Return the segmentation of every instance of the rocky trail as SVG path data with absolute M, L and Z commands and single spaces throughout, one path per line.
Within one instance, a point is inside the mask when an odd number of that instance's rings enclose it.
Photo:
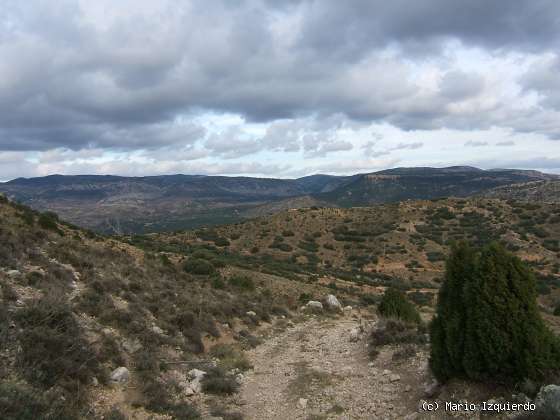
M 427 356 L 421 352 L 399 364 L 392 360 L 393 348 L 383 348 L 373 363 L 369 361 L 366 334 L 355 335 L 362 325 L 357 317 L 317 318 L 290 327 L 247 353 L 254 367 L 244 378 L 241 392 L 237 399 L 237 410 L 247 419 L 283 419 L 390 419 L 415 418 L 423 384 L 427 379 Z

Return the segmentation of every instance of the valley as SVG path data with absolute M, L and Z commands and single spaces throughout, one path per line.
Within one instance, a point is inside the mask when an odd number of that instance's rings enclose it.
M 260 216 L 271 215 L 281 210 L 304 207 L 356 207 L 412 200 L 479 195 L 498 187 L 534 182 L 555 181 L 559 176 L 534 171 L 512 170 L 485 170 L 469 167 L 449 167 L 445 168 L 397 168 L 366 174 L 347 176 L 315 175 L 294 179 L 175 175 L 143 177 L 126 177 L 89 175 L 71 176 L 54 175 L 36 178 L 21 178 L 0 184 L 0 192 L 15 200 L 41 211 L 54 211 L 64 219 L 77 225 L 107 234 L 132 234 L 191 229 L 203 226 L 232 223 Z
M 349 208 L 316 206 L 317 201 L 301 200 L 301 208 L 278 208 L 245 221 L 170 232 L 106 236 L 76 226 L 49 212 L 42 213 L 4 198 L 0 204 L 0 284 L 3 290 L 0 305 L 1 374 L 0 393 L 14 414 L 25 405 L 42 415 L 67 418 L 164 419 L 341 419 L 382 418 L 433 419 L 440 415 L 420 410 L 422 400 L 453 401 L 518 401 L 517 392 L 504 384 L 485 385 L 463 379 L 436 386 L 428 365 L 430 351 L 427 326 L 435 314 L 439 290 L 445 278 L 445 262 L 454 241 L 466 241 L 478 247 L 496 240 L 527 264 L 535 275 L 538 309 L 549 328 L 560 334 L 560 203 L 477 197 L 401 201 Z M 398 290 L 419 314 L 418 325 L 401 324 L 379 314 L 388 290 Z M 522 391 L 534 397 L 539 389 Z M 456 414 L 470 419 L 469 413 Z

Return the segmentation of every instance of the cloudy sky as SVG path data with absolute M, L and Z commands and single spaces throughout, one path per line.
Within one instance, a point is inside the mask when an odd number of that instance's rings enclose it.
M 531 168 L 560 174 L 560 2 L 556 0 L 489 1 L 485 0 L 331 0 L 0 0 L 0 180 L 60 173 L 143 175 L 181 173 L 292 177 L 316 173 L 347 174 L 403 166 L 472 165 L 485 168 L 504 167 Z

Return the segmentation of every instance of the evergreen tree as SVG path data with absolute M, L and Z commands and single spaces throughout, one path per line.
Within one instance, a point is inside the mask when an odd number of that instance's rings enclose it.
M 453 376 L 462 376 L 463 370 L 463 349 L 465 340 L 466 310 L 464 295 L 464 286 L 471 281 L 475 264 L 475 251 L 464 242 L 452 245 L 451 253 L 446 262 L 446 272 L 444 281 L 439 292 L 437 312 L 430 329 L 432 344 L 431 368 L 439 379 L 447 379 Z
M 385 292 L 381 301 L 378 307 L 378 312 L 383 316 L 397 318 L 407 322 L 420 324 L 421 320 L 420 316 L 414 305 L 410 302 L 402 292 L 392 288 L 388 288 Z
M 560 368 L 560 345 L 558 339 L 548 330 L 540 316 L 536 302 L 535 281 L 530 269 L 519 259 L 506 251 L 502 246 L 494 243 L 487 246 L 477 255 L 464 244 L 454 247 L 447 263 L 445 281 L 440 292 L 436 316 L 431 327 L 432 346 L 430 364 L 435 375 L 441 380 L 457 377 L 467 377 L 472 379 L 508 382 L 526 378 L 539 379 L 548 371 Z

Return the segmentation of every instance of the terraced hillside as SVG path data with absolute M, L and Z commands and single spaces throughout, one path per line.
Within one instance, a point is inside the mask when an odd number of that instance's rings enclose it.
M 422 292 L 435 292 L 442 278 L 449 242 L 456 240 L 467 240 L 476 244 L 482 244 L 494 240 L 501 241 L 536 270 L 542 302 L 551 306 L 560 296 L 560 205 L 527 203 L 489 199 L 472 198 L 406 202 L 358 208 L 319 208 L 295 209 L 241 223 L 174 234 L 153 235 L 150 240 L 178 246 L 188 244 L 212 244 L 225 255 L 239 255 L 249 267 L 287 276 L 293 275 L 336 287 L 337 281 L 347 280 L 350 285 L 369 286 L 374 293 L 377 287 L 391 285 Z

